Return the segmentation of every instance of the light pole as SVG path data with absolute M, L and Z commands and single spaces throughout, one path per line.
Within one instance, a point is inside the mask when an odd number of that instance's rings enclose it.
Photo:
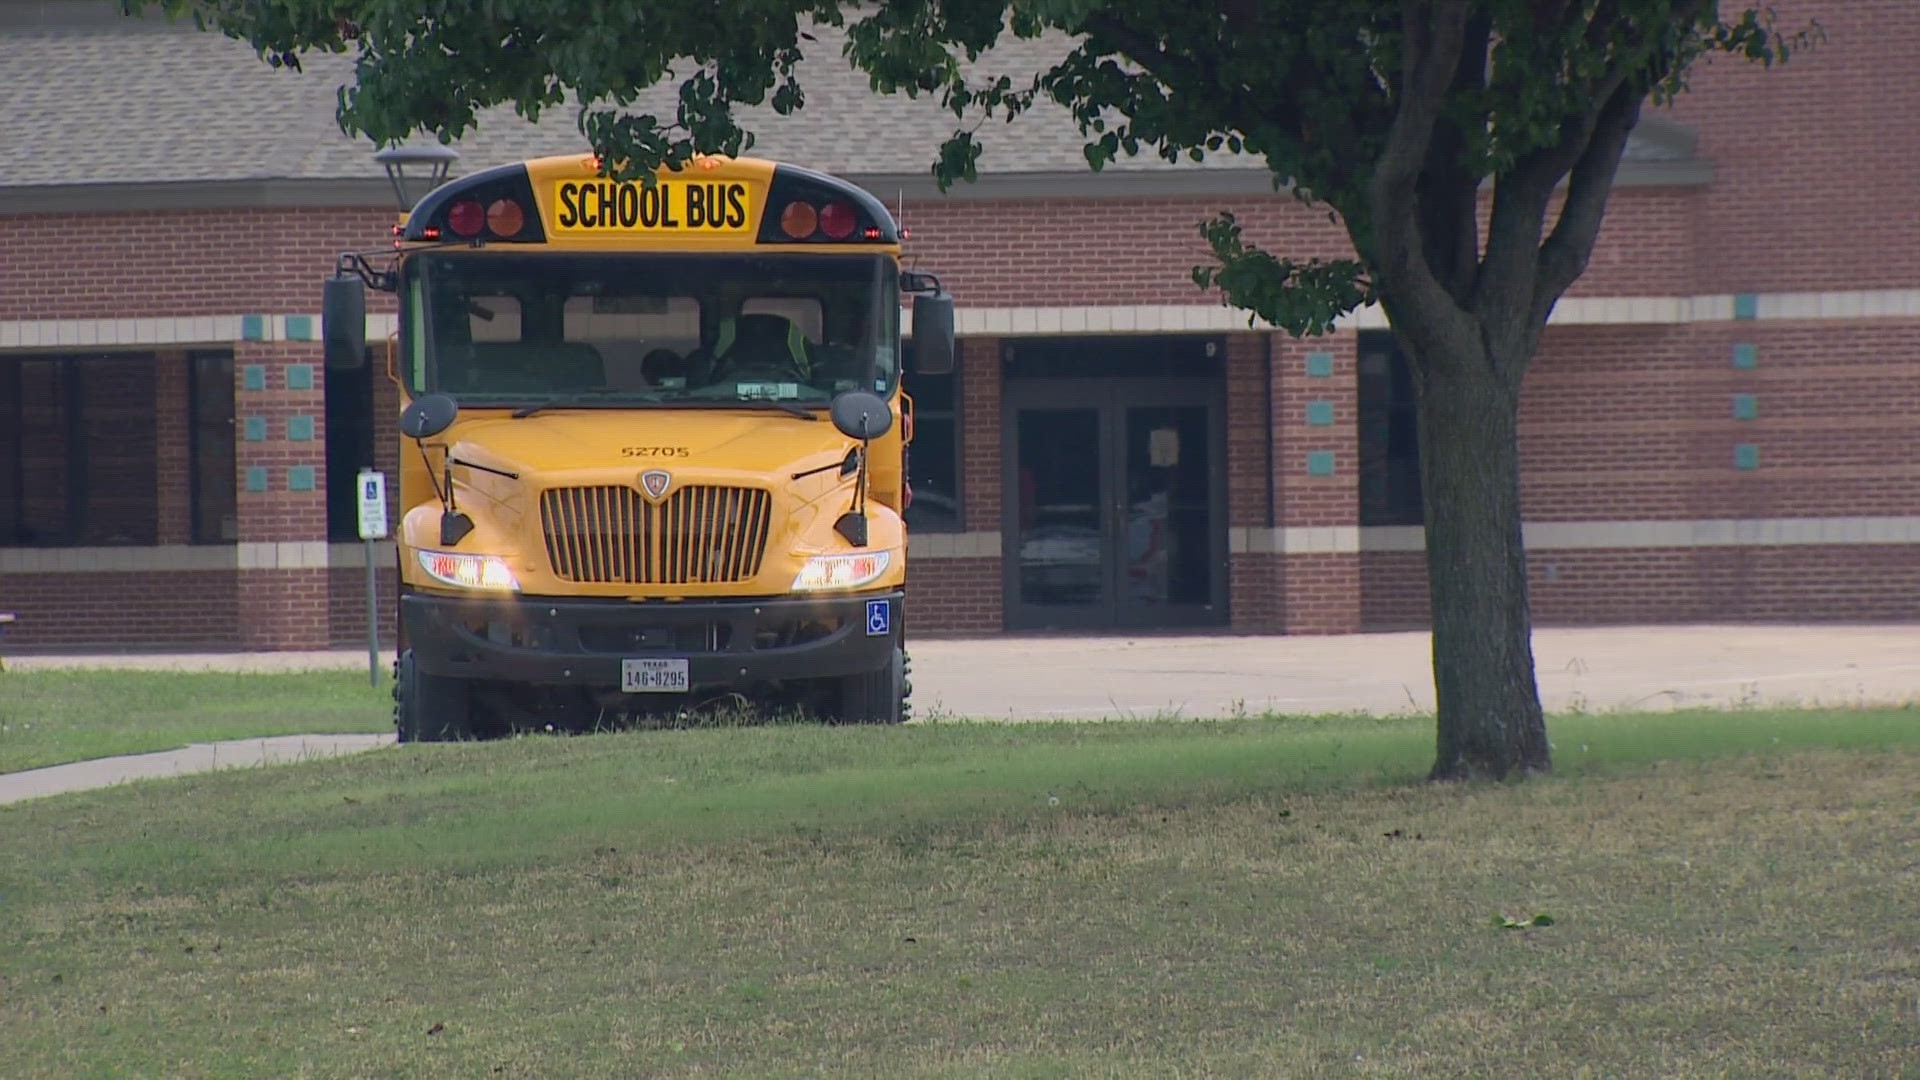
M 450 168 L 460 155 L 450 147 L 437 145 L 415 147 L 400 146 L 379 150 L 372 157 L 382 164 L 393 186 L 401 211 L 409 211 L 419 200 L 445 180 Z

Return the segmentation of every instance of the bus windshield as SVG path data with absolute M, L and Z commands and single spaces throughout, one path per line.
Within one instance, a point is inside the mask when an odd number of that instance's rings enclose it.
M 407 382 L 414 392 L 440 391 L 467 407 L 590 406 L 626 407 L 719 405 L 822 406 L 841 390 L 868 389 L 887 396 L 898 378 L 899 316 L 897 269 L 887 256 L 780 254 L 568 254 L 430 251 L 409 259 L 404 318 L 409 333 Z

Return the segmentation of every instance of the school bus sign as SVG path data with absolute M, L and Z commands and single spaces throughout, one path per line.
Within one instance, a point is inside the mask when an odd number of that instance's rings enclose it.
M 750 232 L 755 222 L 754 186 L 743 179 L 658 179 L 651 187 L 639 181 L 619 181 L 595 177 L 557 180 L 551 187 L 555 232 L 562 234 L 601 235 L 665 233 L 678 234 L 738 235 Z

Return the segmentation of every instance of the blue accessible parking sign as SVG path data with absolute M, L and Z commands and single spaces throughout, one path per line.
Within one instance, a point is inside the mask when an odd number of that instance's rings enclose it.
M 890 633 L 890 606 L 887 600 L 869 600 L 866 606 L 866 636 L 882 636 Z

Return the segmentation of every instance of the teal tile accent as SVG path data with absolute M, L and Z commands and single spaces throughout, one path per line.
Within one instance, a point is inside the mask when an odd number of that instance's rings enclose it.
M 1734 463 L 1736 468 L 1742 470 L 1748 470 L 1757 469 L 1759 462 L 1759 447 L 1755 444 L 1739 444 L 1734 447 Z
M 288 490 L 296 492 L 312 492 L 315 488 L 315 469 L 312 465 L 290 466 L 288 473 Z
M 1754 420 L 1757 416 L 1757 396 L 1752 394 L 1735 394 L 1733 398 L 1733 409 L 1734 417 L 1739 420 Z
M 243 367 L 243 386 L 246 391 L 264 391 L 266 383 L 264 365 L 250 364 Z
M 245 490 L 252 493 L 262 493 L 268 491 L 268 470 L 264 467 L 254 466 L 247 468 L 245 476 Z
M 294 341 L 308 341 L 315 340 L 312 324 L 312 317 L 307 315 L 290 315 L 285 318 L 286 339 Z
M 309 364 L 293 364 L 286 367 L 286 385 L 289 390 L 310 390 L 314 388 L 313 365 Z
M 247 416 L 244 422 L 244 435 L 245 441 L 254 442 L 263 441 L 266 437 L 267 424 L 264 417 L 256 416 Z
M 1334 475 L 1335 469 L 1335 455 L 1333 451 L 1312 451 L 1307 454 L 1307 470 L 1309 475 L 1326 477 Z
M 1313 426 L 1328 426 L 1334 423 L 1334 404 L 1330 401 L 1309 401 L 1306 406 L 1306 422 Z
M 314 437 L 314 417 L 307 415 L 294 415 L 287 420 L 287 436 L 290 441 L 311 441 Z
M 1743 293 L 1734 295 L 1734 319 L 1739 320 L 1752 320 L 1757 318 L 1757 294 Z
M 244 340 L 253 341 L 265 340 L 266 334 L 266 321 L 264 316 L 256 314 L 242 315 L 242 336 Z
M 1305 366 L 1307 375 L 1311 377 L 1330 377 L 1333 372 L 1333 355 L 1329 352 L 1311 352 L 1306 357 Z
M 1733 349 L 1733 364 L 1736 369 L 1751 370 L 1757 367 L 1758 353 L 1757 344 L 1736 344 Z

